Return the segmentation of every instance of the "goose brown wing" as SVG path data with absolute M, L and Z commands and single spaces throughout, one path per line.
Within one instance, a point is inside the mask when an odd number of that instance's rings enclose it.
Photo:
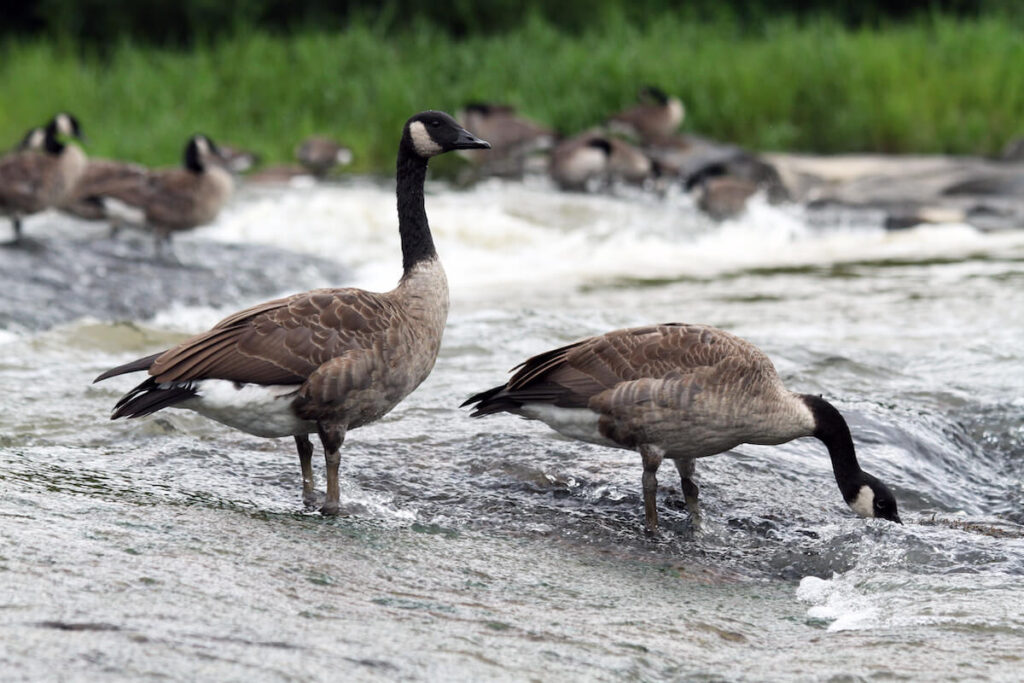
M 11 203 L 18 205 L 33 205 L 39 202 L 39 195 L 47 174 L 51 172 L 55 164 L 55 158 L 45 153 L 32 151 L 23 151 L 9 156 L 0 161 L 0 204 Z
M 149 170 L 140 165 L 103 159 L 90 159 L 83 174 L 78 180 L 70 197 L 71 201 L 94 196 L 110 196 L 120 198 L 127 196 L 132 197 L 144 189 L 149 177 Z M 139 200 L 131 201 L 121 199 L 127 203 L 137 204 Z
M 159 225 L 176 225 L 182 222 L 184 216 L 192 216 L 198 189 L 202 180 L 202 176 L 183 169 L 169 169 L 152 176 L 149 182 L 148 193 L 145 203 L 145 207 L 147 219 Z
M 768 360 L 753 345 L 721 330 L 699 325 L 668 324 L 619 330 L 585 340 L 533 357 L 522 364 L 503 392 L 504 396 L 521 403 L 531 401 L 547 402 L 562 407 L 586 407 L 592 398 L 622 383 L 645 379 L 679 378 L 703 368 L 713 367 L 733 357 L 741 364 Z
M 230 316 L 208 331 L 190 339 L 160 355 L 148 370 L 157 382 L 176 382 L 211 378 L 247 383 L 270 384 L 300 384 L 323 364 L 351 350 L 371 348 L 398 313 L 387 299 L 378 294 L 355 289 L 323 289 L 263 303 Z

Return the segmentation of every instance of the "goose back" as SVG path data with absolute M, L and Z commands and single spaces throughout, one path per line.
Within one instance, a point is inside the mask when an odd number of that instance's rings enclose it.
M 542 420 L 549 407 L 589 410 L 598 417 L 596 442 L 632 449 L 648 444 L 659 446 L 672 458 L 693 458 L 713 455 L 743 443 L 778 444 L 814 432 L 813 416 L 803 402 L 784 388 L 769 358 L 749 342 L 716 328 L 701 325 L 669 324 L 613 331 L 535 356 L 522 364 L 508 384 L 483 399 L 476 408 L 475 416 L 504 411 Z

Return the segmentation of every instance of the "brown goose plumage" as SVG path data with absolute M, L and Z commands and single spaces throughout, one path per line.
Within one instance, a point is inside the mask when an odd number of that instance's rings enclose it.
M 624 140 L 602 134 L 594 129 L 559 143 L 552 151 L 549 168 L 552 179 L 564 190 L 585 190 L 592 185 L 620 181 L 637 184 L 641 183 L 652 176 L 653 166 L 650 160 L 637 148 Z
M 139 164 L 107 159 L 89 159 L 84 171 L 73 188 L 61 202 L 59 209 L 64 212 L 86 220 L 109 220 L 113 218 L 105 201 L 107 197 L 136 193 L 149 182 L 150 170 Z
M 357 289 L 319 289 L 263 303 L 227 317 L 211 329 L 168 350 L 104 372 L 96 381 L 128 372 L 147 370 L 150 377 L 119 400 L 111 417 L 139 417 L 170 406 L 187 408 L 246 432 L 265 437 L 294 436 L 302 467 L 304 503 L 311 506 L 315 499 L 311 463 L 312 447 L 307 434 L 318 433 L 324 446 L 327 469 L 327 496 L 321 511 L 325 514 L 337 514 L 339 450 L 347 431 L 384 416 L 429 375 L 437 356 L 448 311 L 448 284 L 434 248 L 424 207 L 423 186 L 429 157 L 455 149 L 487 146 L 440 112 L 423 112 L 407 121 L 398 151 L 397 196 L 404 273 L 396 289 L 379 294 Z
M 896 516 L 895 500 L 881 482 L 859 470 L 846 424 L 836 410 L 819 398 L 796 394 L 786 390 L 767 356 L 749 342 L 721 330 L 703 325 L 668 324 L 619 330 L 591 338 L 532 357 L 519 366 L 508 383 L 472 397 L 462 405 L 475 404 L 474 418 L 502 411 L 543 421 L 566 436 L 597 444 L 640 451 L 644 465 L 644 496 L 647 527 L 652 530 L 657 526 L 655 473 L 664 458 L 672 459 L 679 470 L 684 494 L 692 513 L 697 517 L 697 488 L 692 479 L 695 459 L 720 453 L 743 443 L 775 445 L 803 436 L 818 436 L 828 446 L 839 486 L 848 504 L 864 516 L 886 516 L 891 502 L 891 518 Z M 864 508 L 866 486 L 875 504 L 883 505 L 880 513 Z
M 502 175 L 519 175 L 525 171 L 527 157 L 532 153 L 550 148 L 555 140 L 553 131 L 518 114 L 515 108 L 510 105 L 477 102 L 467 104 L 458 114 L 460 124 L 487 139 L 492 145 L 492 151 L 469 150 L 459 153 L 475 164 L 484 166 L 481 172 Z
M 352 154 L 351 150 L 338 142 L 329 138 L 321 136 L 311 136 L 302 142 L 295 150 L 295 156 L 304 168 L 318 178 L 323 178 L 333 169 L 340 165 L 346 165 L 352 162 Z
M 612 116 L 609 122 L 610 128 L 614 131 L 639 138 L 642 142 L 652 142 L 671 135 L 680 127 L 685 115 L 685 109 L 680 99 L 668 95 L 655 86 L 646 86 L 639 91 L 639 103 Z
M 184 148 L 183 167 L 150 171 L 141 182 L 120 182 L 123 178 L 113 178 L 107 186 L 95 189 L 103 196 L 114 198 L 139 209 L 144 213 L 146 225 L 154 232 L 158 251 L 162 251 L 167 245 L 173 233 L 192 229 L 212 222 L 230 198 L 234 188 L 234 181 L 219 159 L 217 146 L 205 135 L 198 134 L 190 137 Z
M 62 143 L 60 138 L 64 136 L 82 137 L 78 120 L 68 114 L 61 113 L 56 115 L 46 127 L 41 138 L 34 129 L 26 135 L 18 150 L 0 159 L 0 214 L 11 217 L 16 243 L 21 237 L 21 218 L 60 205 L 72 189 L 86 167 L 86 156 L 78 146 Z M 35 149 L 38 144 L 42 149 Z

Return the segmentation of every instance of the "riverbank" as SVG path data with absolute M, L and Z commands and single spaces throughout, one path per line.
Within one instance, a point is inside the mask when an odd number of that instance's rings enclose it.
M 517 104 L 524 113 L 567 134 L 586 128 L 632 102 L 638 86 L 651 82 L 679 95 L 688 107 L 684 130 L 757 149 L 821 152 L 995 154 L 1010 139 L 1024 134 L 1024 46 L 1015 27 L 996 18 L 956 20 L 939 16 L 882 29 L 850 29 L 826 20 L 800 25 L 786 19 L 768 23 L 760 34 L 739 34 L 726 24 L 694 24 L 669 16 L 642 29 L 629 24 L 605 22 L 570 36 L 536 19 L 503 34 L 455 39 L 428 24 L 401 35 L 386 35 L 368 23 L 353 24 L 344 32 L 280 36 L 251 31 L 185 52 L 120 44 L 101 57 L 72 45 L 13 41 L 0 45 L 0 81 L 6 99 L 0 115 L 0 145 L 14 144 L 27 128 L 66 108 L 79 115 L 90 138 L 89 153 L 157 165 L 176 163 L 187 135 L 197 130 L 259 152 L 268 164 L 290 160 L 296 142 L 310 133 L 330 133 L 345 141 L 355 152 L 354 172 L 390 172 L 395 132 L 410 113 L 427 107 L 453 110 L 469 100 L 498 100 Z

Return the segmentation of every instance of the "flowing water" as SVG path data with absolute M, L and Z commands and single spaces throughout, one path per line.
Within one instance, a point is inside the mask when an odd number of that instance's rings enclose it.
M 244 192 L 214 225 L 179 239 L 184 276 L 106 247 L 107 257 L 158 283 L 144 318 L 127 316 L 118 304 L 133 290 L 119 279 L 84 318 L 73 305 L 60 324 L 51 324 L 55 301 L 30 302 L 0 340 L 0 679 L 338 680 L 717 680 L 1020 679 L 1024 660 L 1024 231 L 985 233 L 963 224 L 886 232 L 867 215 L 816 216 L 755 202 L 746 217 L 719 225 L 701 219 L 685 195 L 562 195 L 539 183 L 488 182 L 466 192 L 429 184 L 426 205 L 451 285 L 452 313 L 436 369 L 421 388 L 379 423 L 348 434 L 342 461 L 344 517 L 324 519 L 301 508 L 299 468 L 292 441 L 251 438 L 182 410 L 119 423 L 106 419 L 116 398 L 140 379 L 132 375 L 90 385 L 101 370 L 172 344 L 238 308 L 270 296 L 326 284 L 336 263 L 338 284 L 390 289 L 401 269 L 392 186 L 357 180 L 347 185 Z M 643 535 L 639 456 L 561 439 L 542 425 L 502 415 L 473 421 L 458 406 L 469 394 L 505 381 L 507 370 L 529 355 L 616 327 L 668 321 L 707 322 L 741 335 L 767 351 L 790 389 L 827 396 L 848 416 L 863 467 L 893 487 L 906 525 L 855 518 L 840 498 L 823 445 L 809 438 L 776 447 L 747 446 L 697 463 L 706 523 L 695 531 L 681 503 L 673 467 L 662 468 L 659 494 L 663 531 L 655 540 Z M 85 259 L 89 244 L 110 244 L 99 229 L 47 214 L 25 226 L 44 251 L 70 239 Z M 224 269 L 275 272 L 273 281 L 235 287 Z M 217 297 L 184 297 L 174 278 L 217 289 Z M 71 281 L 51 295 L 65 302 L 86 295 Z M 203 264 L 229 248 L 240 257 Z M 23 291 L 8 274 L 4 291 Z

